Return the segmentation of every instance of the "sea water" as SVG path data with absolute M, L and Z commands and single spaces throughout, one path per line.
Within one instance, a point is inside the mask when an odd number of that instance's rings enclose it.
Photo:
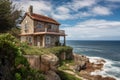
M 105 60 L 106 62 L 104 66 L 102 71 L 98 71 L 91 73 L 94 75 L 98 74 L 104 76 L 102 77 L 107 76 L 108 76 L 116 78 L 118 80 L 120 80 L 120 41 L 86 41 L 72 40 L 68 40 L 67 43 L 67 45 L 71 46 L 72 48 L 73 46 L 73 52 L 78 54 L 82 54 L 94 59 L 96 58 L 100 58 Z

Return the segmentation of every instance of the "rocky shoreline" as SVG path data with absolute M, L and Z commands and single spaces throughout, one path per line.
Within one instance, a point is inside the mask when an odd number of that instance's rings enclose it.
M 117 80 L 112 77 L 104 77 L 101 75 L 97 75 L 96 76 L 95 71 L 102 71 L 102 69 L 106 61 L 102 59 L 96 59 L 92 60 L 89 58 L 88 58 L 85 56 L 77 54 L 74 54 L 74 57 L 78 56 L 77 57 L 79 56 L 81 59 L 81 61 L 83 57 L 83 59 L 85 62 L 84 61 L 85 65 L 84 63 L 85 66 L 80 70 L 79 75 L 85 79 L 86 80 Z M 93 73 L 94 71 L 94 75 Z M 86 59 L 85 60 L 85 58 L 86 58 Z M 83 65 L 83 64 L 82 63 L 82 65 Z
M 65 66 L 63 67 L 67 69 L 63 69 L 61 68 L 62 71 L 73 75 L 78 78 L 84 80 L 117 80 L 112 77 L 104 77 L 101 75 L 99 75 L 95 74 L 95 71 L 102 71 L 105 63 L 106 63 L 106 61 L 102 59 L 97 58 L 93 60 L 92 58 L 88 58 L 88 57 L 83 55 L 77 54 L 71 52 L 71 54 L 70 52 L 68 56 L 66 53 L 61 53 L 61 55 L 57 56 L 53 54 L 48 54 L 38 55 L 40 56 L 36 55 L 26 55 L 24 56 L 28 59 L 28 63 L 29 62 L 31 67 L 42 71 L 45 73 L 46 79 L 47 80 L 62 80 L 60 76 L 57 73 L 58 67 L 60 67 L 59 61 L 60 63 L 60 59 L 64 61 L 67 60 L 67 61 L 72 60 L 72 64 L 68 62 L 68 63 L 63 64 L 65 65 L 60 65 L 63 66 Z

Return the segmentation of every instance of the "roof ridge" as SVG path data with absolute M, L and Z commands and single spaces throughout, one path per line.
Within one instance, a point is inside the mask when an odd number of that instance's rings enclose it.
M 61 24 L 59 23 L 54 19 L 44 15 L 34 13 L 33 12 L 30 16 L 34 18 L 35 18 L 35 16 L 43 18 L 46 18 L 50 20 L 54 21 L 54 23 Z
M 40 21 L 42 21 L 55 24 L 60 25 L 60 23 L 55 20 L 54 19 L 40 14 L 32 13 L 33 14 L 26 13 L 27 15 L 33 19 Z

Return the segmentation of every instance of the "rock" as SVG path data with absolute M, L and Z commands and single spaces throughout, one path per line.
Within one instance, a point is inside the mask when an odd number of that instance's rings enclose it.
M 50 70 L 51 71 L 47 71 L 46 74 L 45 78 L 46 76 L 46 80 L 62 80 L 60 78 L 55 72 Z
M 73 55 L 72 51 L 67 52 L 69 53 L 63 52 L 58 56 L 61 60 L 72 60 L 73 59 Z
M 59 59 L 57 58 L 58 57 L 53 54 L 44 54 L 42 55 L 41 56 L 41 70 L 47 72 L 45 71 L 51 70 L 56 71 L 58 66 L 58 63 Z
M 30 67 L 35 69 L 40 70 L 40 62 L 41 64 L 40 59 L 40 55 L 24 55 L 24 57 L 26 57 L 30 65 Z
M 89 61 L 89 60 L 86 56 L 75 54 L 74 55 L 74 59 L 75 63 L 74 70 L 76 71 L 80 71 L 84 69 L 86 69 L 86 65 Z
M 54 70 L 55 72 L 56 68 L 57 70 L 58 64 L 59 59 L 57 58 L 58 57 L 53 54 L 44 54 L 42 55 L 24 55 L 27 59 L 30 64 L 30 67 L 35 69 L 40 70 L 44 72 L 48 71 L 49 70 Z

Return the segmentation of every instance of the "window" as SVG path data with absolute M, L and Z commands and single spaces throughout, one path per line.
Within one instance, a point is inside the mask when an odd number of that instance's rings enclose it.
M 50 36 L 46 36 L 46 44 L 50 44 Z
M 51 29 L 55 29 L 55 25 L 50 26 L 53 28 Z
M 42 28 L 42 24 L 39 24 L 35 27 L 39 28 Z
M 32 43 L 32 40 L 30 36 L 29 39 L 29 43 Z
M 48 29 L 52 29 L 52 27 L 49 23 L 48 28 Z
M 31 36 L 27 36 L 26 39 L 27 43 L 30 45 L 32 45 L 32 37 Z
M 28 30 L 28 24 L 25 24 L 25 31 L 27 34 Z

